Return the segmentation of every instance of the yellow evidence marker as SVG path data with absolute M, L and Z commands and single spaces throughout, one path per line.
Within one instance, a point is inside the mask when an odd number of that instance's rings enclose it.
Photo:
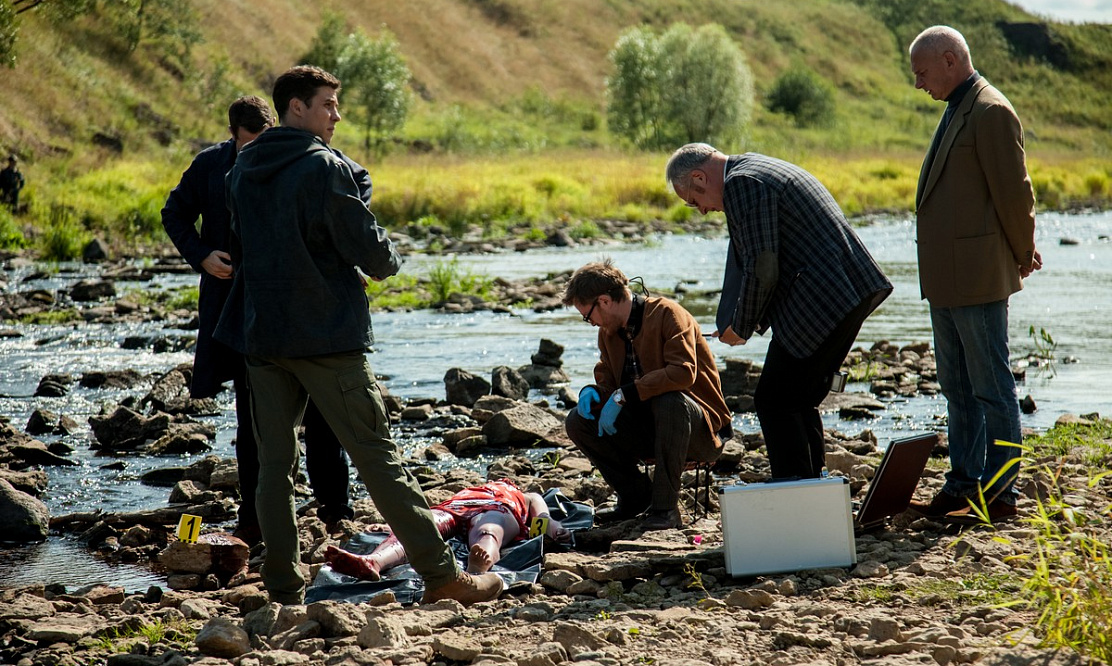
M 187 543 L 195 543 L 200 535 L 202 520 L 200 516 L 188 514 L 182 514 L 179 523 L 177 531 L 177 535 L 180 540 Z

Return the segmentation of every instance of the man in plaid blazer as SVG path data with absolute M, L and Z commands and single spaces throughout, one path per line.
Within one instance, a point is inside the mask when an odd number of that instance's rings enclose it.
M 723 288 L 717 315 L 717 338 L 728 345 L 744 344 L 753 333 L 774 330 L 754 398 L 774 479 L 818 478 L 825 464 L 823 427 L 819 408 L 866 317 L 893 291 L 890 283 L 848 223 L 833 197 L 814 176 L 794 164 L 755 153 L 727 156 L 706 143 L 684 145 L 671 156 L 665 171 L 670 186 L 687 205 L 702 212 L 725 211 L 730 235 Z

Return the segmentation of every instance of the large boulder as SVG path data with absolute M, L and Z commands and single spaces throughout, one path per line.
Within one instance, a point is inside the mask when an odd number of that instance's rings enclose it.
M 249 546 L 242 540 L 229 534 L 222 533 L 208 533 L 200 535 L 195 543 L 188 543 L 181 541 L 174 541 L 158 555 L 159 561 L 168 571 L 176 573 L 214 574 L 222 581 L 226 582 L 237 573 L 246 570 L 250 551 Z
M 492 371 L 492 395 L 503 396 L 515 400 L 524 400 L 528 397 L 529 383 L 522 375 L 512 368 L 505 366 L 497 366 Z
M 563 427 L 562 421 L 544 409 L 530 404 L 521 404 L 495 413 L 483 426 L 483 432 L 490 446 L 525 446 L 550 445 L 554 443 L 549 438 L 550 433 Z
M 447 371 L 444 378 L 446 397 L 447 403 L 471 407 L 481 397 L 490 393 L 491 385 L 484 379 L 459 368 L 452 368 Z
M 50 517 L 49 510 L 43 502 L 28 494 L 15 489 L 8 481 L 0 479 L 0 534 L 4 534 L 4 540 L 13 542 L 22 543 L 43 541 L 48 534 Z
M 73 285 L 70 289 L 70 297 L 75 301 L 83 302 L 99 300 L 105 298 L 116 297 L 116 292 L 114 282 L 110 280 L 83 280 Z

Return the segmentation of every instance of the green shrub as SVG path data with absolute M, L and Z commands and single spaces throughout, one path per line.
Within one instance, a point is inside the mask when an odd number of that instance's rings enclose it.
M 814 72 L 804 67 L 797 67 L 788 70 L 776 79 L 767 96 L 767 106 L 771 111 L 785 113 L 792 116 L 799 127 L 831 125 L 834 113 L 834 98 L 831 86 Z
M 462 268 L 459 263 L 458 258 L 454 257 L 449 261 L 440 261 L 434 264 L 429 270 L 429 278 L 430 288 L 434 301 L 439 302 L 447 301 L 451 295 L 457 293 L 461 294 L 485 296 L 489 291 L 491 284 L 491 280 L 484 276 L 473 273 Z
M 709 24 L 696 28 L 680 22 L 659 36 L 649 27 L 636 27 L 623 32 L 609 56 L 615 71 L 607 83 L 608 104 L 607 113 L 610 130 L 641 148 L 652 149 L 674 148 L 698 140 L 728 145 L 739 138 L 748 119 L 753 97 L 752 76 L 743 54 L 721 25 Z
M 49 216 L 43 225 L 43 231 L 39 241 L 39 245 L 41 256 L 44 260 L 53 261 L 71 261 L 80 257 L 83 249 L 89 240 L 88 232 L 75 220 L 73 211 L 64 206 L 54 205 L 50 207 Z
M 0 206 L 0 249 L 6 249 L 10 250 L 23 248 L 26 244 L 26 240 L 18 224 L 8 208 L 4 206 Z
M 594 221 L 590 220 L 584 220 L 571 227 L 568 232 L 572 238 L 581 240 L 586 239 L 592 239 L 601 237 L 602 231 Z

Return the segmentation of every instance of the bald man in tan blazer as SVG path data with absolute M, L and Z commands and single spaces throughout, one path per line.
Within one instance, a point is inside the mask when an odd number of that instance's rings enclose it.
M 974 520 L 969 501 L 984 492 L 992 521 L 1008 520 L 1017 514 L 1014 483 L 1019 471 L 1017 448 L 998 445 L 997 441 L 1020 443 L 1019 408 L 1009 362 L 1007 322 L 1008 297 L 1022 288 L 1022 279 L 1042 267 L 1034 240 L 1034 194 L 1026 166 L 1022 125 L 1009 101 L 974 70 L 968 46 L 960 33 L 945 25 L 925 29 L 910 46 L 910 60 L 917 87 L 948 104 L 923 164 L 916 197 L 918 254 L 921 292 L 930 304 L 939 382 L 947 401 L 951 467 L 942 490 L 928 503 L 913 502 L 912 509 L 926 516 L 960 523 Z

